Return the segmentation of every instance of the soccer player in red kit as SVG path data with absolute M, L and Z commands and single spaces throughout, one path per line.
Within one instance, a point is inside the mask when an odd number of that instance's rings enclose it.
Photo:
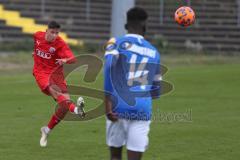
M 52 116 L 47 126 L 42 127 L 41 132 L 40 147 L 47 147 L 47 138 L 50 132 L 64 117 L 68 111 L 75 114 L 79 114 L 82 118 L 85 114 L 83 109 L 84 103 L 83 98 L 79 97 L 77 101 L 77 106 L 70 100 L 70 97 L 67 91 L 67 86 L 64 78 L 63 69 L 63 64 L 67 63 L 68 64 L 75 63 L 76 59 L 67 44 L 58 35 L 60 31 L 60 26 L 56 21 L 51 21 L 48 25 L 46 32 L 36 32 L 34 35 L 34 50 L 33 55 L 34 61 L 33 74 L 36 80 L 37 84 L 43 93 L 50 96 L 58 103 L 59 107 Z

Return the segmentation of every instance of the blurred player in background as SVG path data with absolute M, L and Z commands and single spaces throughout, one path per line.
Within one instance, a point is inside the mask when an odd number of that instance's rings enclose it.
M 105 102 L 107 119 L 106 126 L 106 140 L 110 150 L 111 160 L 122 160 L 122 147 L 126 144 L 128 160 L 140 160 L 148 145 L 148 135 L 150 128 L 152 109 L 152 99 L 160 97 L 160 82 L 161 78 L 160 69 L 160 53 L 147 41 L 143 37 L 146 31 L 146 23 L 148 16 L 146 12 L 141 8 L 136 7 L 131 9 L 127 12 L 127 23 L 125 26 L 129 33 L 122 37 L 110 39 L 106 46 L 105 56 L 104 77 Z
M 48 25 L 46 32 L 36 32 L 34 35 L 34 48 L 33 57 L 34 61 L 33 74 L 38 85 L 42 92 L 51 97 L 58 103 L 59 107 L 52 116 L 47 126 L 41 127 L 41 133 L 40 146 L 44 147 L 47 146 L 47 138 L 50 132 L 64 117 L 68 111 L 75 114 L 79 114 L 82 118 L 85 114 L 83 109 L 84 103 L 82 97 L 78 97 L 77 104 L 76 106 L 70 99 L 70 97 L 67 91 L 67 86 L 64 78 L 63 69 L 63 64 L 68 63 L 66 64 L 74 63 L 76 60 L 73 53 L 65 42 L 58 35 L 60 31 L 60 26 L 56 21 L 51 21 Z

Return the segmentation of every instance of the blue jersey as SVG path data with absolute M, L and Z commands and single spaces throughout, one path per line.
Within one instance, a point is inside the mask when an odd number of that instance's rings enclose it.
M 118 114 L 118 117 L 121 118 L 135 120 L 150 120 L 152 112 L 152 97 L 155 92 L 154 97 L 158 97 L 160 93 L 160 86 L 156 85 L 161 80 L 160 69 L 160 55 L 158 51 L 147 41 L 143 37 L 139 35 L 133 34 L 128 34 L 123 37 L 110 39 L 106 47 L 105 57 L 104 74 L 104 86 L 105 94 L 110 95 L 113 103 L 113 112 Z

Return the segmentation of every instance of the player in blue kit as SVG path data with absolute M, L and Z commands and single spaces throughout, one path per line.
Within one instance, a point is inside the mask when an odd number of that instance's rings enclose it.
M 148 145 L 148 135 L 150 128 L 152 109 L 152 99 L 160 97 L 160 82 L 161 78 L 160 69 L 160 54 L 144 37 L 146 30 L 146 21 L 148 17 L 147 13 L 142 8 L 134 7 L 127 12 L 127 23 L 125 26 L 129 33 L 122 37 L 110 39 L 106 46 L 105 53 L 104 78 L 105 101 L 107 121 L 106 124 L 106 140 L 110 150 L 111 160 L 122 160 L 122 147 L 126 144 L 128 160 L 140 160 Z

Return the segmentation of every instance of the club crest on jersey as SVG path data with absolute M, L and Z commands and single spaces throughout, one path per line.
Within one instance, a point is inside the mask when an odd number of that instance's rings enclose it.
M 132 47 L 132 42 L 128 41 L 130 42 L 127 41 L 125 41 L 120 44 L 120 48 L 124 50 L 127 50 Z
M 50 47 L 49 50 L 50 53 L 54 53 L 56 50 L 54 47 Z

